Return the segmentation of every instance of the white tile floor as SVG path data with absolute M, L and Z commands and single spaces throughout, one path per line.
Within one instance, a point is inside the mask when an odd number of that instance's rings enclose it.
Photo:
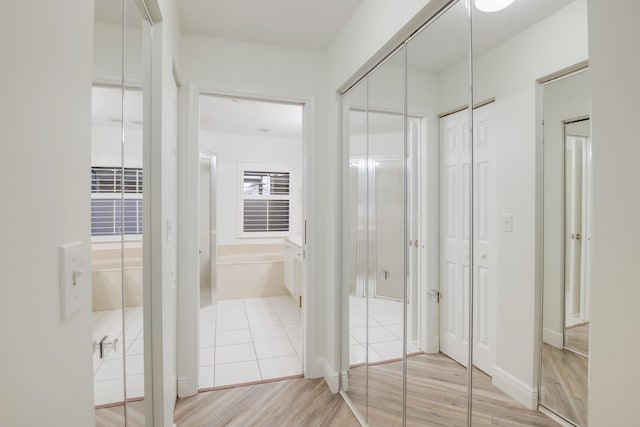
M 199 389 L 251 382 L 302 374 L 302 327 L 301 310 L 290 296 L 277 297 L 223 300 L 216 305 L 200 309 L 200 364 Z
M 402 357 L 403 341 L 403 302 L 372 297 L 369 301 L 369 327 L 368 331 L 369 345 L 369 364 Z M 361 364 L 366 361 L 365 345 L 367 333 L 366 319 L 367 299 L 350 295 L 349 300 L 350 356 L 350 365 Z M 408 344 L 408 352 L 414 352 L 419 351 L 415 346 Z
M 93 313 L 93 340 L 99 342 L 105 335 L 109 335 L 108 342 L 118 337 L 117 351 L 111 351 L 101 360 L 97 349 L 93 354 L 94 370 L 94 405 L 102 405 L 124 401 L 124 372 L 123 349 L 126 348 L 126 381 L 127 399 L 143 397 L 144 393 L 144 387 L 143 332 L 143 317 L 142 307 L 125 308 L 125 327 L 124 331 L 125 345 L 123 345 L 122 310 L 97 311 Z

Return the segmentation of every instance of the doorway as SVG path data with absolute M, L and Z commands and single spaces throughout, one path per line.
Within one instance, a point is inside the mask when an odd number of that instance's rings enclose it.
M 199 360 L 198 390 L 223 388 L 302 375 L 304 359 L 302 313 L 306 303 L 303 288 L 305 246 L 303 146 L 303 104 L 241 97 L 200 94 L 199 99 L 200 120 L 199 129 L 198 232 L 199 270 Z

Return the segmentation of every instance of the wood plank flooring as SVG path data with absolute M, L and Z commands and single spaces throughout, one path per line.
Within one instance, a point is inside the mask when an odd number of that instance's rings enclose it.
M 543 349 L 541 403 L 550 409 L 582 427 L 587 427 L 587 408 L 588 394 L 587 381 L 588 359 L 572 351 L 558 349 L 545 343 Z
M 407 426 L 457 426 L 466 425 L 467 392 L 466 368 L 442 354 L 433 355 L 422 354 L 408 358 L 407 405 Z M 393 362 L 384 364 L 369 366 L 369 406 L 366 408 L 365 379 L 366 366 L 350 369 L 348 396 L 364 417 L 368 415 L 368 421 L 371 426 L 402 426 L 402 362 Z M 474 369 L 473 426 L 558 426 L 555 422 L 540 412 L 528 410 L 492 385 L 490 377 L 478 370 Z
M 569 349 L 574 350 L 588 357 L 589 353 L 589 330 L 590 324 L 586 323 L 580 325 L 569 327 L 565 329 L 565 346 Z
M 177 400 L 174 420 L 178 427 L 204 426 L 208 427 L 221 426 L 306 426 L 338 426 L 353 427 L 359 424 L 346 403 L 339 394 L 332 394 L 323 379 L 308 380 L 301 378 L 200 393 L 196 396 Z M 102 427 L 123 426 L 122 407 L 96 410 L 96 425 Z M 136 402 L 128 405 L 129 425 L 138 426 L 137 422 L 144 411 L 143 402 Z

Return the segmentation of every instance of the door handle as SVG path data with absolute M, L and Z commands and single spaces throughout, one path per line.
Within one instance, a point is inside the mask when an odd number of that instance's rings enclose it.
M 105 341 L 110 337 L 106 334 L 98 343 L 94 341 L 93 345 L 94 347 L 94 351 L 99 348 L 100 359 L 103 359 L 108 353 L 108 349 L 111 348 L 115 353 L 117 350 L 117 346 L 118 338 L 116 338 L 110 342 Z
M 575 237 L 576 239 L 576 240 L 580 241 L 581 239 L 581 234 L 579 233 L 577 233 Z
M 390 275 L 390 272 L 386 270 L 382 270 L 378 275 L 381 279 L 385 280 L 389 280 L 388 279 Z

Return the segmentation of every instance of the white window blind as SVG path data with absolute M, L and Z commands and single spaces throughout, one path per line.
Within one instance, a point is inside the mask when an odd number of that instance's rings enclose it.
M 142 185 L 143 173 L 141 168 L 101 167 L 92 167 L 91 172 L 92 179 L 91 184 L 92 193 L 91 202 L 91 231 L 93 236 L 142 235 L 143 213 Z
M 243 174 L 242 200 L 243 216 L 243 232 L 248 233 L 289 232 L 290 197 L 290 172 L 284 172 L 245 170 Z

